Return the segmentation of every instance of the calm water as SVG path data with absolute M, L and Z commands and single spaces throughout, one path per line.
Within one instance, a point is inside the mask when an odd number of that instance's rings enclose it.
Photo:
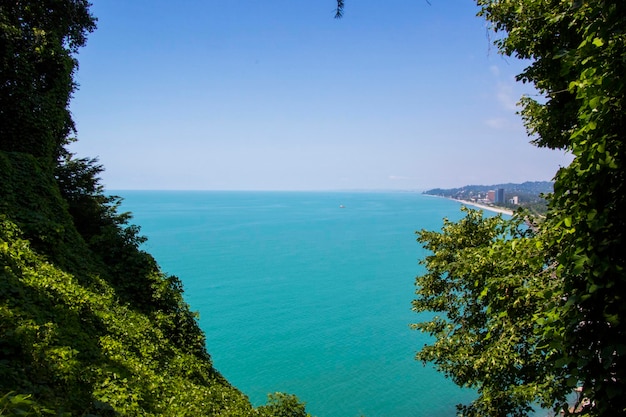
M 122 210 L 134 212 L 134 221 L 149 239 L 144 248 L 154 255 L 164 271 L 179 276 L 184 283 L 186 300 L 200 315 L 200 323 L 216 368 L 256 404 L 265 403 L 267 393 L 278 391 L 293 393 L 307 403 L 307 411 L 319 417 L 348 417 L 364 415 L 368 417 L 454 416 L 456 403 L 472 400 L 473 393 L 459 389 L 441 375 L 413 359 L 415 353 L 427 340 L 425 336 L 408 328 L 419 317 L 411 311 L 414 277 L 422 270 L 417 261 L 425 255 L 415 238 L 414 231 L 422 228 L 440 229 L 443 216 L 454 220 L 462 216 L 457 202 L 413 193 L 203 192 L 121 191 L 115 193 L 125 198 Z

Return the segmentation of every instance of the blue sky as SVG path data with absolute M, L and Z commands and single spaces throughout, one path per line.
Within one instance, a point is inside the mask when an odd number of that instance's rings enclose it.
M 92 12 L 99 19 L 98 27 L 78 56 L 80 68 L 75 78 L 79 85 L 71 106 L 78 130 L 78 142 L 71 147 L 80 157 L 98 157 L 106 169 L 102 179 L 107 189 L 316 190 L 375 189 L 423 190 L 428 188 L 551 179 L 559 166 L 568 164 L 570 156 L 530 145 L 514 105 L 522 94 L 534 94 L 532 89 L 513 80 L 525 63 L 498 55 L 484 21 L 475 15 L 478 10 L 472 0 L 347 0 L 344 19 L 334 20 L 335 0 L 183 0 L 176 2 L 161 0 L 93 0 Z

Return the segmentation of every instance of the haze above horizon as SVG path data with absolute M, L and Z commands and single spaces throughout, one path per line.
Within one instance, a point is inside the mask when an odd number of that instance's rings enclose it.
M 200 1 L 173 3 L 162 0 L 125 2 L 110 0 L 93 0 L 92 12 L 99 19 L 98 27 L 78 56 L 80 67 L 75 79 L 79 85 L 71 106 L 80 139 L 70 147 L 80 157 L 98 157 L 106 170 L 102 176 L 106 189 L 269 190 L 416 190 L 459 187 L 466 185 L 551 180 L 557 169 L 569 163 L 570 155 L 531 146 L 515 106 L 522 94 L 535 94 L 532 88 L 514 80 L 526 63 L 498 55 L 484 19 L 475 16 L 478 9 L 471 0 L 392 0 L 385 2 L 371 0 L 347 1 L 344 19 L 333 19 L 336 0 Z

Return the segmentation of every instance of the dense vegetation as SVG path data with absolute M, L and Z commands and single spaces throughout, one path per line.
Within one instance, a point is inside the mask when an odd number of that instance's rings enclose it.
M 625 145 L 626 3 L 621 0 L 609 1 L 478 0 L 482 14 L 500 37 L 495 41 L 502 53 L 532 60 L 518 79 L 536 85 L 540 98 L 522 98 L 522 116 L 536 146 L 567 150 L 575 156 L 572 163 L 555 174 L 554 192 L 548 196 L 547 218 L 528 227 L 518 217 L 511 220 L 483 218 L 480 212 L 470 211 L 459 223 L 446 222 L 441 232 L 420 231 L 418 240 L 432 253 L 423 261 L 427 272 L 418 278 L 414 310 L 436 312 L 437 317 L 415 324 L 416 328 L 435 336 L 433 344 L 423 347 L 416 358 L 433 363 L 460 385 L 477 388 L 479 397 L 474 403 L 459 408 L 464 416 L 526 416 L 534 403 L 567 414 L 591 416 L 626 416 L 626 302 L 626 246 Z
M 521 208 L 529 212 L 540 215 L 544 215 L 547 210 L 547 202 L 544 196 L 550 194 L 553 190 L 553 182 L 543 181 L 535 181 L 533 182 L 525 182 L 520 184 L 510 183 L 490 185 L 469 185 L 458 188 L 446 189 L 438 188 L 424 191 L 424 194 L 469 201 L 476 201 L 485 199 L 489 190 L 504 189 L 504 202 L 497 205 L 514 210 Z M 517 204 L 510 202 L 513 197 L 517 197 L 518 200 Z
M 105 195 L 97 179 L 102 170 L 95 160 L 75 158 L 65 150 L 75 127 L 67 107 L 74 88 L 73 77 L 77 62 L 74 56 L 96 25 L 85 0 L 33 1 L 0 2 L 0 415 L 161 416 L 307 416 L 304 406 L 293 396 L 279 393 L 271 395 L 267 405 L 254 408 L 245 395 L 229 384 L 213 367 L 194 314 L 183 300 L 181 281 L 160 271 L 153 257 L 138 248 L 143 241 L 136 226 L 129 225 L 129 215 L 118 212 L 119 199 Z

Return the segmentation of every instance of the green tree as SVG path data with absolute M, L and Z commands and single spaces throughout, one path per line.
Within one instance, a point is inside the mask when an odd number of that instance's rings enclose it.
M 260 416 L 275 417 L 311 417 L 311 415 L 306 412 L 304 403 L 303 403 L 294 395 L 277 392 L 272 394 L 268 394 L 268 400 L 267 404 L 259 407 L 258 410 Z
M 552 267 L 547 267 L 541 240 L 533 228 L 529 228 L 520 216 L 508 221 L 500 217 L 483 217 L 482 212 L 463 208 L 467 215 L 457 223 L 445 219 L 441 232 L 421 230 L 418 234 L 418 240 L 431 253 L 421 262 L 426 268 L 426 273 L 416 278 L 416 299 L 413 303 L 413 310 L 421 314 L 423 320 L 412 327 L 435 336 L 434 343 L 423 347 L 415 357 L 424 363 L 431 362 L 458 385 L 477 389 L 479 396 L 471 405 L 458 407 L 464 416 L 524 416 L 530 411 L 532 402 L 538 402 L 545 407 L 552 407 L 554 402 L 564 404 L 570 391 L 562 386 L 563 375 L 544 366 L 552 351 L 541 348 L 541 336 L 536 333 L 535 316 L 544 309 L 548 287 L 554 291 L 558 284 Z
M 522 113 L 527 129 L 538 146 L 568 149 L 575 157 L 571 165 L 556 173 L 554 194 L 551 198 L 547 221 L 541 227 L 546 252 L 553 255 L 557 262 L 556 275 L 561 282 L 561 298 L 550 304 L 538 330 L 547 344 L 557 350 L 546 365 L 566 371 L 568 386 L 580 385 L 590 404 L 587 411 L 595 415 L 626 415 L 625 377 L 626 331 L 624 296 L 626 292 L 626 255 L 624 237 L 626 222 L 624 163 L 626 152 L 623 136 L 625 131 L 626 53 L 626 2 L 617 1 L 513 1 L 507 2 L 479 1 L 483 14 L 496 30 L 507 34 L 496 43 L 503 53 L 531 59 L 532 63 L 518 78 L 523 81 L 533 83 L 541 95 L 541 101 L 524 97 Z
M 434 252 L 425 262 L 428 272 L 419 278 L 415 309 L 441 312 L 443 316 L 417 324 L 417 328 L 435 335 L 437 340 L 418 354 L 420 360 L 432 361 L 459 384 L 477 387 L 481 396 L 474 404 L 461 410 L 470 415 L 525 415 L 527 405 L 534 401 L 571 413 L 604 416 L 626 415 L 625 365 L 626 343 L 626 287 L 624 239 L 626 221 L 624 160 L 626 156 L 623 134 L 626 130 L 624 100 L 626 85 L 626 3 L 622 1 L 478 0 L 481 12 L 498 37 L 495 42 L 502 54 L 531 60 L 517 79 L 535 85 L 539 97 L 523 97 L 521 114 L 535 146 L 568 150 L 575 156 L 572 164 L 557 171 L 546 220 L 537 226 L 531 239 L 511 229 L 519 220 L 501 226 L 506 233 L 495 234 L 496 226 L 480 230 L 490 222 L 478 221 L 479 228 L 468 228 L 465 223 L 477 222 L 473 213 L 457 224 L 446 223 L 441 234 L 421 231 L 418 240 Z M 571 411 L 563 404 L 565 396 L 578 388 L 581 401 Z M 491 345 L 494 334 L 508 334 L 515 343 Z M 506 302 L 494 305 L 491 293 L 500 294 Z M 504 278 L 511 279 L 514 289 L 499 286 Z M 514 307 L 528 301 L 528 308 L 520 312 Z M 528 248 L 517 254 L 512 248 Z M 476 233 L 486 235 L 476 241 Z M 494 369 L 484 366 L 490 360 Z
M 73 76 L 78 64 L 73 55 L 85 44 L 87 34 L 95 29 L 95 20 L 89 12 L 89 3 L 85 0 L 12 1 L 4 0 L 0 2 L 0 150 L 25 152 L 44 159 L 48 167 L 52 167 L 68 137 L 75 129 L 67 105 L 75 88 Z

